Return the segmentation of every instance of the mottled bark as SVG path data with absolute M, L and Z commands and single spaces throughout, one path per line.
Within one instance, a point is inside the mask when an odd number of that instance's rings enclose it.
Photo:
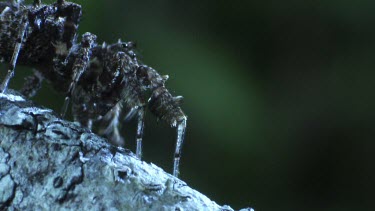
M 165 172 L 157 166 L 139 160 L 128 150 L 113 147 L 102 138 L 77 124 L 59 118 L 52 110 L 36 106 L 32 103 L 13 91 L 9 90 L 8 94 L 0 94 L 0 210 L 93 210 L 233 210 L 228 206 L 220 206 L 202 194 L 188 186 L 182 181 Z

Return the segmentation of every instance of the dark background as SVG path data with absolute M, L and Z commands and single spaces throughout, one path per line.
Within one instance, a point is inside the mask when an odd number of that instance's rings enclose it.
M 375 129 L 374 72 L 375 66 L 375 2 L 368 0 L 355 1 L 333 0 L 242 1 L 238 0 L 225 1 L 215 0 L 198 1 L 164 0 L 155 1 L 137 0 L 80 0 L 75 2 L 83 5 L 83 17 L 80 27 L 81 34 L 87 31 L 97 34 L 99 42 L 115 43 L 118 39 L 136 41 L 142 60 L 163 74 L 169 74 L 170 79 L 166 84 L 174 95 L 183 95 L 185 99 L 182 107 L 188 116 L 188 129 L 182 157 L 181 176 L 190 186 L 205 194 L 220 204 L 228 204 L 237 209 L 250 206 L 258 210 L 372 210 L 375 184 L 374 175 Z M 164 123 L 157 123 L 155 116 L 147 113 L 144 141 L 144 160 L 158 165 L 171 172 L 176 131 Z M 35 99 L 38 103 L 60 111 L 64 96 L 52 91 L 47 84 Z M 135 123 L 121 125 L 129 148 L 134 149 Z M 19 88 L 25 74 L 31 73 L 26 68 L 17 67 L 16 76 L 11 82 L 11 88 Z

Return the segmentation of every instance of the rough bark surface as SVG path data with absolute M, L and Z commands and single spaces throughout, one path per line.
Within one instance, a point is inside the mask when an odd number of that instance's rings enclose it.
M 233 210 L 228 206 L 220 206 L 199 192 L 189 187 L 182 181 L 165 172 L 153 164 L 149 164 L 136 158 L 130 151 L 112 146 L 103 139 L 77 124 L 59 118 L 52 110 L 36 106 L 15 92 L 10 90 L 7 94 L 0 94 L 0 210 L 141 210 Z M 253 210 L 249 208 L 245 210 Z

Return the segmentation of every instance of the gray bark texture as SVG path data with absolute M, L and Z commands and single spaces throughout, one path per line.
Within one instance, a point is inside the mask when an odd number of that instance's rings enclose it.
M 112 146 L 104 139 L 75 123 L 60 119 L 52 110 L 36 106 L 30 101 L 10 89 L 7 94 L 0 94 L 0 210 L 233 210 L 228 206 L 220 206 L 199 192 L 189 187 L 182 181 L 172 176 L 153 164 L 147 163 L 138 159 L 128 150 Z M 252 210 L 250 207 L 242 210 Z

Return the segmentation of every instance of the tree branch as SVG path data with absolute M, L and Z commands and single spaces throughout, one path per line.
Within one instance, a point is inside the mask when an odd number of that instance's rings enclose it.
M 113 147 L 102 138 L 76 124 L 59 118 L 52 110 L 36 106 L 30 101 L 10 89 L 7 94 L 0 94 L 0 210 L 6 209 L 15 210 L 53 210 L 60 209 L 83 210 L 188 210 L 233 210 L 228 206 L 220 206 L 199 192 L 189 187 L 182 181 L 165 172 L 159 167 L 139 160 L 129 150 Z M 245 210 L 252 210 L 250 207 Z

